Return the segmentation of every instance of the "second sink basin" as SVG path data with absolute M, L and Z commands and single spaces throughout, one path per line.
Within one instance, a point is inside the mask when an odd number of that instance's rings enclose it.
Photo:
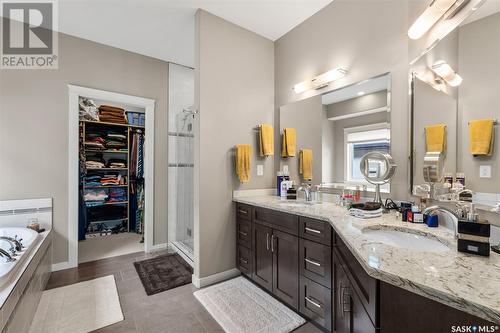
M 427 252 L 445 252 L 450 250 L 450 248 L 437 239 L 433 237 L 410 232 L 392 229 L 373 229 L 367 228 L 362 230 L 363 234 L 373 241 L 400 248 L 404 248 L 412 250 Z

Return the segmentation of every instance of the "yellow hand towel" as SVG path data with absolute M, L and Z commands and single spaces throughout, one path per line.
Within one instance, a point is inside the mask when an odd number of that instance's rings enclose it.
M 274 155 L 274 135 L 273 126 L 269 124 L 262 124 L 260 127 L 260 156 L 270 156 Z
M 282 157 L 292 157 L 296 156 L 296 132 L 295 128 L 284 128 L 283 132 L 282 141 Z
M 442 124 L 438 124 L 425 127 L 426 143 L 426 152 L 436 152 L 443 153 L 446 148 L 446 125 Z
M 241 183 L 246 183 L 250 181 L 250 173 L 251 151 L 251 145 L 247 144 L 238 144 L 236 147 L 236 173 Z
M 470 153 L 475 156 L 481 155 L 486 156 L 491 156 L 493 151 L 494 133 L 494 121 L 491 119 L 485 119 L 481 120 L 470 120 L 469 125 Z
M 313 153 L 311 149 L 304 149 L 300 151 L 299 160 L 299 171 L 302 176 L 304 180 L 312 180 L 313 154 Z

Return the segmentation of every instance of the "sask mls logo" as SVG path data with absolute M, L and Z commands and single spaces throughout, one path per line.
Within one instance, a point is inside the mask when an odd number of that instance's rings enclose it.
M 23 2 L 16 0 L 1 0 L 2 22 L 2 41 L 1 68 L 24 69 L 34 68 L 35 69 L 57 69 L 57 36 L 55 32 L 57 29 L 57 17 L 56 4 L 55 0 L 51 0 Z

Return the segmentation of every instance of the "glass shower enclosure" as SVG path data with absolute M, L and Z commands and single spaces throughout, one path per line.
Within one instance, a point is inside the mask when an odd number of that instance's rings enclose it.
M 194 230 L 194 154 L 195 124 L 196 112 L 193 108 L 194 100 L 194 70 L 177 64 L 169 63 L 168 102 L 168 117 L 169 121 L 168 128 L 168 238 L 170 246 L 177 252 L 189 263 L 193 266 L 194 250 L 193 244 Z

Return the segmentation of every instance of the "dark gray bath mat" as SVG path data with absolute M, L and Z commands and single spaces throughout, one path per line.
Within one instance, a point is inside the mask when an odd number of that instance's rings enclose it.
M 133 263 L 144 287 L 147 295 L 152 295 L 158 293 L 180 286 L 191 283 L 192 269 L 178 254 L 169 254 Z

